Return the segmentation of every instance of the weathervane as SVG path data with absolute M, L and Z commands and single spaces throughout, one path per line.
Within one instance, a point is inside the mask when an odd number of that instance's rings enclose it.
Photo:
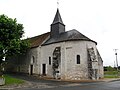
M 57 8 L 59 8 L 59 0 L 57 0 Z

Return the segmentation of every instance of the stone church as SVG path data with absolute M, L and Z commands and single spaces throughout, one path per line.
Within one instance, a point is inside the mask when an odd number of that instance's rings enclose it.
M 42 34 L 42 35 L 37 36 L 27 39 L 29 40 L 31 45 L 29 50 L 28 51 L 25 55 L 17 56 L 11 59 L 14 61 L 9 61 L 13 63 L 10 63 L 8 62 L 10 66 L 9 69 L 11 71 L 21 73 L 25 73 L 31 75 L 37 75 L 43 77 L 67 80 L 90 80 L 88 79 L 96 80 L 102 78 L 103 78 L 103 62 L 98 50 L 96 46 L 97 44 L 98 43 L 94 41 L 84 35 L 78 31 L 74 29 L 73 30 L 65 31 L 65 25 L 62 20 L 61 16 L 59 12 L 59 10 L 58 8 L 54 19 L 51 25 L 51 27 L 50 32 Z

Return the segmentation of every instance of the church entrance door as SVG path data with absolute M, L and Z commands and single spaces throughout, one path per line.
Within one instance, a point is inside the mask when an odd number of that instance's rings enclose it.
M 43 64 L 42 67 L 42 74 L 45 75 L 46 75 L 46 64 Z
M 33 75 L 33 65 L 30 65 L 30 75 Z

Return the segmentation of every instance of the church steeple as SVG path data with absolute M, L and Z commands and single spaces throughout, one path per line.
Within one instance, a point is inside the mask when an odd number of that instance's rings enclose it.
M 59 10 L 58 8 L 54 19 L 52 24 L 59 23 L 63 24 L 63 22 L 61 16 L 59 12 Z
M 58 8 L 54 19 L 52 24 L 51 25 L 51 37 L 58 37 L 59 35 L 60 34 L 64 32 L 65 32 L 65 26 L 62 20 L 61 16 L 59 12 L 59 10 Z

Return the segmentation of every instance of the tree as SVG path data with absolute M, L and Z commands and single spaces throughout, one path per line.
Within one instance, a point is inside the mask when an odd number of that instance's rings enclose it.
M 17 20 L 15 19 L 9 18 L 8 16 L 4 15 L 0 15 L 0 64 L 2 63 L 2 59 L 5 57 L 10 57 L 14 55 L 22 54 L 26 52 L 28 48 L 29 44 L 27 40 L 21 40 L 21 37 L 22 39 L 24 33 L 23 28 L 23 24 L 21 24 L 17 23 Z

